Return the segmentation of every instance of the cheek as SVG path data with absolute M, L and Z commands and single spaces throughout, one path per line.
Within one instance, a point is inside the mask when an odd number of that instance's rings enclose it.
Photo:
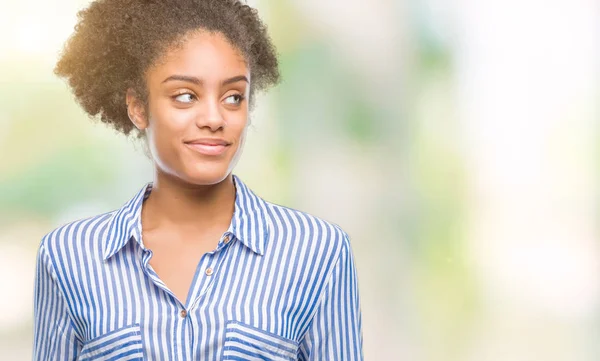
M 248 128 L 248 126 L 246 126 L 239 130 L 238 141 L 238 149 L 236 149 L 236 153 L 241 153 L 243 147 L 246 140 Z M 236 154 L 236 156 L 238 155 L 240 154 Z
M 249 121 L 247 112 L 240 111 L 240 112 L 232 114 L 227 120 L 227 126 L 229 129 L 229 133 L 237 139 L 239 139 L 242 135 L 247 129 L 250 124 Z
M 194 115 L 192 111 L 185 111 L 171 108 L 166 105 L 158 104 L 150 110 L 150 121 L 148 131 L 149 139 L 153 154 L 157 161 L 161 160 L 161 163 L 170 162 L 177 158 L 178 146 L 183 138 L 186 130 L 190 123 L 193 122 Z

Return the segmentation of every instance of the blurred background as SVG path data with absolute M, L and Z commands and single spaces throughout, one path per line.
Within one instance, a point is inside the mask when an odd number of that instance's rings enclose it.
M 244 154 L 235 172 L 264 199 L 314 214 L 340 225 L 349 233 L 355 255 L 362 301 L 366 360 L 471 361 L 600 360 L 600 300 L 599 185 L 600 5 L 596 0 L 461 0 L 257 0 L 248 2 L 259 9 L 280 52 L 283 83 L 258 99 Z M 43 235 L 63 223 L 118 208 L 152 177 L 151 165 L 141 150 L 124 137 L 90 119 L 78 108 L 65 84 L 51 73 L 59 51 L 74 27 L 77 12 L 89 1 L 75 0 L 21 2 L 2 0 L 0 7 L 0 285 L 0 353 L 3 360 L 18 361 L 31 359 L 33 282 L 36 250 Z

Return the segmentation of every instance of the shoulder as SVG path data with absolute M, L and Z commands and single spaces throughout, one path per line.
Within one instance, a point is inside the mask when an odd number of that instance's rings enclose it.
M 68 222 L 53 229 L 42 237 L 40 244 L 40 249 L 55 263 L 57 258 L 64 259 L 73 257 L 77 257 L 77 254 L 95 252 L 100 250 L 100 240 L 106 232 L 109 224 L 113 216 L 117 210 L 107 212 Z
M 301 250 L 305 248 L 309 251 L 320 253 L 322 257 L 330 258 L 330 262 L 338 258 L 342 251 L 350 247 L 350 239 L 347 233 L 337 224 L 312 214 L 293 208 L 265 201 L 266 205 L 269 230 L 271 234 L 271 239 L 280 242 L 289 242 Z

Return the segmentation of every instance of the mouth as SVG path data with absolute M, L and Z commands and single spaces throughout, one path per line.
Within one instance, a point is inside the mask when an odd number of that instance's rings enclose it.
M 185 143 L 187 147 L 201 154 L 214 156 L 222 154 L 226 149 L 229 145 L 213 145 L 198 143 Z
M 227 148 L 232 144 L 221 139 L 205 139 L 203 140 L 195 140 L 184 143 L 187 147 L 196 152 L 204 155 L 213 156 L 217 156 L 223 154 Z

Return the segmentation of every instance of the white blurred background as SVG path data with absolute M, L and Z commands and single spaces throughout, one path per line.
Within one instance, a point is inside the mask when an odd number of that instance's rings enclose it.
M 600 276 L 598 145 L 600 58 L 600 3 L 590 0 L 521 1 L 357 0 L 263 0 L 249 2 L 259 9 L 281 54 L 282 84 L 259 99 L 243 157 L 234 172 L 265 199 L 312 213 L 342 226 L 350 234 L 358 268 L 363 310 L 365 356 L 367 360 L 472 361 L 599 360 Z M 75 25 L 77 11 L 89 3 L 81 0 L 11 2 L 0 0 L 0 288 L 0 352 L 2 360 L 31 360 L 33 279 L 35 254 L 42 236 L 61 223 L 118 208 L 145 182 L 152 179 L 151 164 L 127 139 L 88 119 L 76 105 L 66 86 L 51 73 L 57 55 Z

